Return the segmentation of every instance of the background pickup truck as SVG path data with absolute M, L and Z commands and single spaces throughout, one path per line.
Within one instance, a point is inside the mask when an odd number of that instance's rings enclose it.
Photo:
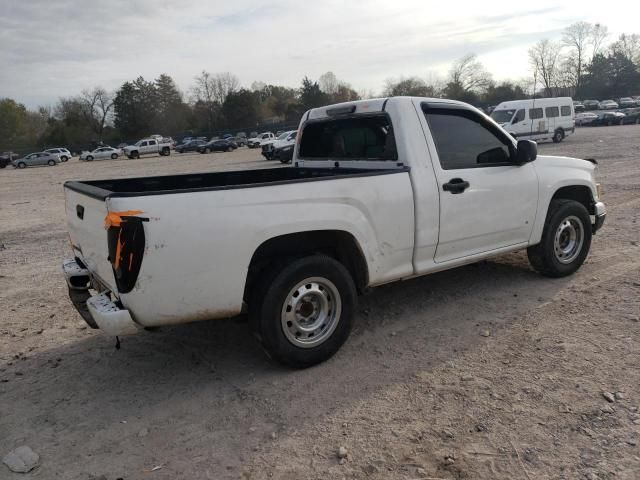
M 227 317 L 247 311 L 253 332 L 270 356 L 293 367 L 305 367 L 328 359 L 346 340 L 352 327 L 357 297 L 371 287 L 451 268 L 525 248 L 533 268 L 545 275 L 558 278 L 575 272 L 587 256 L 593 235 L 602 225 L 606 215 L 594 176 L 595 164 L 581 159 L 537 156 L 537 144 L 528 140 L 517 142 L 491 119 L 468 104 L 444 100 L 397 97 L 348 103 L 310 110 L 302 118 L 291 167 L 254 170 L 65 183 L 66 209 L 73 256 L 62 264 L 72 301 L 88 323 L 112 335 L 130 334 L 151 327 Z
M 161 138 L 153 137 L 140 140 L 133 145 L 127 146 L 123 148 L 124 154 L 130 159 L 136 159 L 143 155 L 147 155 L 158 154 L 162 156 L 169 156 L 171 152 L 172 140 L 168 138 L 167 139 Z

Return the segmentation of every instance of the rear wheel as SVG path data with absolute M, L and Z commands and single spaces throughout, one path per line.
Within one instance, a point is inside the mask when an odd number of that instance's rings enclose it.
M 551 277 L 563 277 L 574 273 L 583 263 L 590 249 L 592 234 L 589 212 L 582 204 L 573 200 L 559 199 L 552 201 L 548 211 L 541 242 L 535 246 L 529 247 L 527 251 L 529 260 L 534 269 L 543 275 Z
M 554 134 L 554 135 L 552 139 L 554 143 L 560 143 L 564 138 L 564 131 L 561 129 L 557 129 Z
M 339 349 L 349 336 L 352 327 L 357 298 L 356 290 L 352 277 L 344 266 L 333 258 L 322 255 L 315 255 L 294 260 L 282 269 L 271 269 L 257 281 L 249 306 L 250 321 L 254 333 L 270 357 L 293 368 L 305 368 L 327 360 Z
M 112 154 L 111 155 L 111 159 L 115 159 L 114 160 L 118 158 L 118 154 L 114 153 Z

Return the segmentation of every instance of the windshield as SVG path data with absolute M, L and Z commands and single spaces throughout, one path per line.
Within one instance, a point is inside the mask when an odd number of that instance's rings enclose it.
M 515 109 L 510 109 L 508 110 L 494 110 L 491 115 L 491 119 L 492 118 L 498 123 L 510 123 L 516 111 Z
M 276 139 L 281 140 L 285 140 L 289 134 L 290 133 L 286 132 L 282 134 Z
M 135 146 L 139 146 L 141 145 L 143 141 L 141 140 L 137 142 L 136 141 Z

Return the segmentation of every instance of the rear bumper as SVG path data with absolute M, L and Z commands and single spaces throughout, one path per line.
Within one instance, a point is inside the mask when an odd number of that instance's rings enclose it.
M 593 233 L 597 232 L 603 225 L 605 221 L 606 217 L 606 205 L 602 202 L 597 202 L 594 207 L 595 215 L 595 220 L 592 225 L 592 229 Z
M 69 297 L 77 311 L 91 328 L 103 330 L 106 334 L 115 336 L 136 334 L 142 327 L 135 323 L 129 311 L 121 306 L 119 302 L 112 300 L 110 292 L 106 291 L 94 295 L 90 293 L 91 279 L 89 271 L 74 258 L 64 260 L 62 267 L 69 290 Z

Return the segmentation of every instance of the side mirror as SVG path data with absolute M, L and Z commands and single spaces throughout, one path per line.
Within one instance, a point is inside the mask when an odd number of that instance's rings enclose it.
M 534 161 L 537 157 L 537 143 L 533 141 L 529 140 L 520 140 L 517 144 L 516 156 L 515 163 L 521 165 Z

